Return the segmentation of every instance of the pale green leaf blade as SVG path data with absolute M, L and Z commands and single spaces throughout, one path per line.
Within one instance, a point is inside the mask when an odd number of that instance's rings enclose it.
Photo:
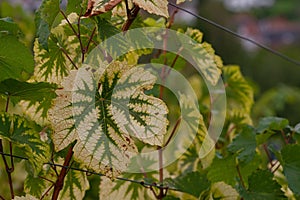
M 0 36 L 0 72 L 1 70 L 0 77 L 0 81 L 10 78 L 12 78 L 22 80 L 26 79 L 26 75 L 33 73 L 34 63 L 33 57 L 29 49 L 25 47 L 25 45 L 18 41 L 19 40 L 15 37 L 10 35 L 5 35 L 7 36 Z
M 152 14 L 159 15 L 165 17 L 169 17 L 168 8 L 168 1 L 166 0 L 133 0 L 133 3 L 140 7 L 141 8 Z

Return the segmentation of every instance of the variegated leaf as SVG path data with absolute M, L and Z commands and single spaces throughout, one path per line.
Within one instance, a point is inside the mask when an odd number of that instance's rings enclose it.
M 121 0 L 89 0 L 88 3 L 87 9 L 85 14 L 84 15 L 85 17 L 89 17 L 97 15 L 104 13 L 105 13 L 111 10 L 120 3 L 123 1 Z
M 27 156 L 30 164 L 31 165 L 35 175 L 41 171 L 43 163 L 47 162 L 50 157 L 50 147 L 48 143 L 41 140 L 40 136 L 38 131 L 35 130 L 38 128 L 31 124 L 33 123 L 28 121 L 24 118 L 20 116 L 16 115 L 10 116 L 7 114 L 2 114 L 0 117 L 0 137 L 8 140 L 15 144 L 24 151 L 25 156 Z
M 77 143 L 74 149 L 74 155 L 87 164 L 87 166 L 108 176 L 114 176 L 126 169 L 131 157 L 137 150 L 134 143 L 131 138 L 134 137 L 144 142 L 154 145 L 161 145 L 166 131 L 167 122 L 166 117 L 167 109 L 164 103 L 160 100 L 153 97 L 147 96 L 143 93 L 143 89 L 150 89 L 155 81 L 155 77 L 149 73 L 139 68 L 132 68 L 124 62 L 115 62 L 109 66 L 101 78 L 97 79 L 95 74 L 91 73 L 92 68 L 88 66 L 80 69 L 79 72 L 73 71 L 63 84 L 63 90 L 57 92 L 58 96 L 51 114 L 51 120 L 55 130 L 53 137 L 56 149 L 60 150 L 73 141 L 77 139 Z M 103 71 L 101 68 L 97 71 Z
M 195 29 L 190 29 L 189 27 L 185 33 L 189 38 L 182 37 L 178 38 L 181 39 L 181 43 L 183 50 L 182 50 L 186 57 L 187 56 L 191 56 L 194 62 L 193 65 L 199 69 L 207 81 L 213 85 L 216 85 L 220 77 L 221 73 L 221 69 L 223 65 L 220 57 L 216 55 L 213 49 L 210 44 L 206 43 L 202 43 L 202 34 L 199 30 Z
M 166 0 L 132 0 L 134 4 L 135 4 L 141 8 L 152 14 L 159 15 L 165 17 L 169 17 L 168 8 L 168 1 Z

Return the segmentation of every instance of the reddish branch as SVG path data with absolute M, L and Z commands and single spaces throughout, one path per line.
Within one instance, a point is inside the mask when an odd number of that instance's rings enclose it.
M 52 200 L 57 200 L 60 192 L 62 190 L 64 182 L 65 177 L 67 174 L 73 154 L 74 153 L 73 150 L 74 145 L 72 145 L 69 149 L 63 165 L 64 166 L 61 170 L 57 180 L 54 185 L 54 190 L 52 198 Z

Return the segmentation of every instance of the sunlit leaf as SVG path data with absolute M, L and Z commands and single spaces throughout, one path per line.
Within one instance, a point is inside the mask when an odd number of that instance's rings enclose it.
M 70 70 L 74 67 L 66 55 L 73 59 L 77 56 L 75 49 L 78 47 L 79 43 L 75 44 L 75 46 L 69 44 L 75 39 L 73 38 L 69 38 L 64 35 L 62 31 L 57 35 L 52 35 L 48 42 L 48 51 L 42 48 L 36 40 L 34 46 L 34 56 L 36 64 L 35 71 L 34 75 L 36 80 L 42 81 L 46 81 L 56 83 L 60 83 L 63 77 L 67 76 Z M 59 28 L 61 27 L 56 27 Z
M 129 200 L 151 199 L 155 198 L 151 191 L 140 184 L 132 183 L 125 181 L 119 180 L 113 181 L 105 177 L 102 177 L 101 180 L 99 188 L 99 199 L 104 200 L 118 199 Z M 133 176 L 125 177 L 128 178 L 133 178 L 130 180 L 139 180 L 143 181 L 142 177 L 144 176 L 141 174 L 132 174 Z
M 210 197 L 209 199 L 214 199 L 231 200 L 235 200 L 239 199 L 239 196 L 237 191 L 231 186 L 226 184 L 227 183 L 221 182 L 216 183 L 212 184 L 210 194 L 209 193 Z
M 84 15 L 84 16 L 88 17 L 98 15 L 104 13 L 105 13 L 111 10 L 120 3 L 121 3 L 121 0 L 88 0 L 87 10 L 86 11 Z
M 40 139 L 39 131 L 35 130 L 38 128 L 32 125 L 32 122 L 29 122 L 25 119 L 21 117 L 16 115 L 10 116 L 6 114 L 2 114 L 0 117 L 0 136 L 10 141 L 19 147 L 23 149 L 24 153 L 28 158 L 28 160 L 34 170 L 34 174 L 38 174 L 42 167 L 43 163 L 47 162 L 50 156 L 50 146 L 48 143 L 44 142 Z
M 14 200 L 37 200 L 39 199 L 29 194 L 24 195 L 26 196 L 16 196 L 15 195 Z
M 51 119 L 56 133 L 52 136 L 57 150 L 64 148 L 67 144 L 77 139 L 78 141 L 74 149 L 74 155 L 81 158 L 88 166 L 109 176 L 117 174 L 122 170 L 124 170 L 129 162 L 130 155 L 135 153 L 136 148 L 130 137 L 134 137 L 144 142 L 154 145 L 161 145 L 166 130 L 167 122 L 165 116 L 168 110 L 161 100 L 145 95 L 142 90 L 151 88 L 156 78 L 141 68 L 131 68 L 124 63 L 116 62 L 109 67 L 98 84 L 98 82 L 89 71 L 91 67 L 83 68 L 78 75 L 75 71 L 67 78 L 63 84 L 64 90 L 57 91 L 58 97 L 55 102 L 55 106 L 51 112 Z M 74 81 L 76 74 L 77 78 L 74 86 Z
M 250 123 L 251 125 L 250 111 L 252 107 L 254 101 L 253 96 L 253 89 L 251 86 L 245 79 L 241 73 L 240 68 L 237 66 L 227 66 L 222 69 L 223 71 L 224 83 L 226 88 L 227 104 L 227 108 L 229 117 L 234 118 L 236 118 L 236 116 L 239 116 L 242 122 Z
M 152 14 L 160 15 L 161 16 L 165 17 L 169 17 L 168 8 L 168 1 L 166 0 L 132 0 L 134 4 L 135 4 L 141 8 Z
M 210 44 L 206 43 L 201 43 L 202 41 L 202 34 L 199 30 L 195 29 L 186 29 L 188 30 L 184 33 L 189 37 L 189 39 L 181 37 L 180 37 L 182 48 L 182 52 L 185 53 L 185 56 L 191 56 L 194 61 L 193 65 L 198 68 L 198 69 L 202 74 L 206 80 L 210 82 L 214 86 L 218 81 L 220 77 L 221 73 L 221 69 L 223 65 L 221 59 L 217 56 L 216 56 L 214 51 Z

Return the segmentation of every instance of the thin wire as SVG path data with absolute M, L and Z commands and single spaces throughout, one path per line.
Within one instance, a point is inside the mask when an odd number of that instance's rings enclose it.
M 207 23 L 220 29 L 221 30 L 233 35 L 236 37 L 249 42 L 267 51 L 268 51 L 277 56 L 280 57 L 285 60 L 296 65 L 300 66 L 300 61 L 297 60 L 283 54 L 267 46 L 256 41 L 239 34 L 221 25 L 202 16 L 196 14 L 173 3 L 169 2 L 170 5 L 193 16 Z
M 128 179 L 120 177 L 116 177 L 117 180 L 125 181 L 133 183 L 139 184 L 145 187 L 155 187 L 159 189 L 165 189 L 177 191 L 181 191 L 181 190 L 176 188 L 167 186 L 161 185 L 154 183 L 150 183 L 143 181 L 139 181 L 131 179 Z M 88 174 L 91 174 L 99 176 L 106 176 L 103 174 L 99 173 L 83 169 L 66 166 L 59 164 L 58 164 L 47 162 L 48 163 L 43 163 L 45 164 L 59 167 L 64 168 L 70 169 L 76 171 L 84 172 Z M 15 155 L 11 155 L 6 153 L 0 152 L 2 155 L 16 158 L 29 161 L 29 159 L 25 157 Z

